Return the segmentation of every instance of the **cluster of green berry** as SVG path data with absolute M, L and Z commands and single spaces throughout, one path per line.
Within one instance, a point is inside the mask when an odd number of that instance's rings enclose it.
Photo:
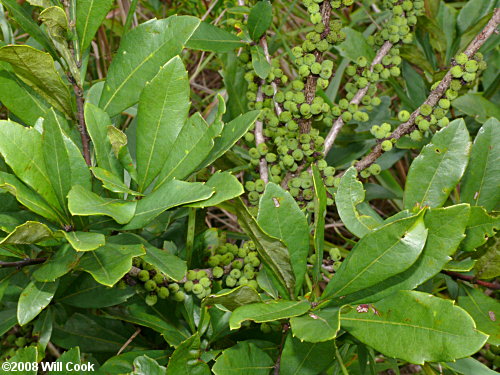
M 484 347 L 480 352 L 483 357 L 489 362 L 492 364 L 494 369 L 496 369 L 500 368 L 500 345 L 494 346 L 496 345 L 491 345 Z
M 208 264 L 212 269 L 213 280 L 218 282 L 218 287 L 232 288 L 243 285 L 248 285 L 256 289 L 258 288 L 256 277 L 261 264 L 255 245 L 252 241 L 244 242 L 239 248 L 236 244 L 227 243 L 212 249 L 208 260 Z
M 158 302 L 158 298 L 163 299 L 171 298 L 173 300 L 177 302 L 182 302 L 185 298 L 185 294 L 178 283 L 173 282 L 169 282 L 168 277 L 155 267 L 149 264 L 140 258 L 134 258 L 133 265 L 138 269 L 135 275 L 138 280 L 143 283 L 144 288 L 147 293 L 145 301 L 148 305 L 153 306 Z
M 17 325 L 10 329 L 0 340 L 0 360 L 5 360 L 14 356 L 17 350 L 24 347 L 37 342 L 37 338 L 32 335 L 33 325 L 29 324 L 24 326 L 19 326 Z
M 324 276 L 329 279 L 333 276 L 333 272 L 337 271 L 340 266 L 342 262 L 341 254 L 339 248 L 333 247 L 328 250 L 329 251 L 324 253 L 324 258 L 323 258 L 321 271 Z M 313 265 L 317 264 L 316 263 L 317 257 L 316 253 L 309 256 L 307 261 L 309 265 L 308 270 L 309 275 L 312 276 Z

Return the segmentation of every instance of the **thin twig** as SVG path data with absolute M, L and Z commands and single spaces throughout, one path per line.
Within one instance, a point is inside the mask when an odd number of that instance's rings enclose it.
M 255 128 L 254 133 L 255 137 L 255 141 L 257 148 L 261 144 L 265 144 L 265 139 L 263 133 L 263 124 L 262 120 L 258 120 L 255 124 Z M 260 177 L 266 184 L 269 182 L 268 167 L 268 163 L 264 156 L 259 157 L 259 171 Z M 262 86 L 264 83 L 264 79 L 259 86 L 256 98 L 256 102 L 263 102 L 263 97 Z
M 83 154 L 85 161 L 88 166 L 91 166 L 90 147 L 90 139 L 87 130 L 84 114 L 84 103 L 83 90 L 76 82 L 73 76 L 68 72 L 68 78 L 72 85 L 76 97 L 77 109 L 78 129 L 80 133 L 82 144 Z
M 6 262 L 0 261 L 0 268 L 5 268 L 14 267 L 21 268 L 27 266 L 39 264 L 43 263 L 48 259 L 46 258 L 38 258 L 30 259 L 28 258 L 21 261 L 10 262 Z
M 116 355 L 120 355 L 126 348 L 135 338 L 141 331 L 141 329 L 140 326 L 124 344 L 119 350 Z
M 288 323 L 284 323 L 283 325 L 282 334 L 282 338 L 279 350 L 278 356 L 276 362 L 274 366 L 274 375 L 279 375 L 280 373 L 280 368 L 282 352 L 284 347 L 286 338 L 290 327 Z
M 329 152 L 333 145 L 337 136 L 344 125 L 343 119 L 339 116 L 332 126 L 328 134 L 325 139 L 324 146 L 324 152 L 325 156 Z M 388 54 L 393 45 L 391 42 L 386 41 L 379 50 L 376 55 L 370 67 L 370 71 L 373 71 L 374 66 L 380 63 L 384 57 Z M 364 88 L 359 90 L 350 102 L 352 104 L 359 104 L 364 96 L 365 96 L 369 89 L 370 85 L 368 85 Z
M 500 290 L 500 284 L 496 282 L 488 282 L 476 279 L 476 277 L 471 275 L 465 275 L 458 272 L 450 271 L 443 271 L 443 274 L 444 273 L 455 278 L 456 278 L 467 281 L 473 284 L 477 284 L 493 290 Z
M 471 59 L 481 47 L 496 30 L 500 22 L 500 8 L 497 8 L 489 22 L 479 34 L 474 39 L 465 50 L 464 53 Z M 450 69 L 438 85 L 436 89 L 433 90 L 423 104 L 426 104 L 433 107 L 437 104 L 439 100 L 450 86 L 452 80 L 451 69 Z M 420 112 L 420 106 L 411 114 L 410 119 L 406 122 L 401 124 L 397 127 L 389 138 L 397 140 L 410 133 L 415 129 L 415 121 Z M 360 171 L 365 169 L 375 162 L 383 153 L 380 142 L 375 147 L 370 154 L 365 157 L 355 165 L 356 169 Z

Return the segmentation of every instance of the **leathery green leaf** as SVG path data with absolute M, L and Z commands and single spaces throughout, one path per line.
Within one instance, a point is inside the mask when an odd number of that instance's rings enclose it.
M 500 303 L 499 301 L 486 295 L 481 290 L 464 286 L 465 295 L 458 296 L 458 305 L 467 311 L 473 318 L 479 330 L 489 335 L 488 342 L 493 345 L 500 345 L 500 326 L 497 321 L 500 317 Z
M 193 203 L 188 206 L 193 207 L 204 208 L 207 207 L 214 206 L 225 201 L 238 197 L 244 193 L 244 189 L 242 185 L 235 176 L 228 172 L 222 172 L 218 171 L 208 179 L 205 184 L 208 187 L 212 188 L 215 192 L 209 199 Z
M 55 67 L 54 61 L 49 54 L 26 45 L 10 45 L 0 48 L 0 60 L 11 64 L 16 75 L 25 83 L 31 87 L 57 109 L 71 118 L 73 114 L 71 101 L 71 97 L 69 89 L 62 80 Z
M 267 185 L 264 193 L 260 201 L 257 221 L 262 229 L 272 236 L 281 239 L 288 249 L 290 261 L 295 278 L 295 287 L 294 294 L 298 295 L 303 283 L 307 265 L 307 258 L 309 251 L 309 227 L 305 216 L 290 193 L 281 188 L 280 186 L 270 182 Z
M 44 224 L 37 222 L 33 221 L 29 221 L 17 227 L 8 236 L 0 240 L 0 245 L 15 244 L 32 244 L 40 242 L 48 239 L 53 236 L 53 232 Z
M 442 206 L 463 175 L 468 162 L 470 147 L 469 134 L 462 118 L 452 122 L 446 127 L 434 134 L 430 143 L 423 148 L 420 154 L 412 163 L 409 170 L 406 182 L 404 196 L 404 209 L 421 208 L 426 206 L 433 207 L 438 207 Z
M 315 194 L 315 198 L 314 202 L 315 206 L 314 211 L 314 241 L 316 258 L 313 267 L 313 282 L 318 283 L 321 278 L 321 271 L 324 249 L 325 218 L 326 214 L 327 203 L 326 188 L 317 166 L 313 164 L 313 181 Z
M 182 151 L 172 148 L 187 119 L 190 105 L 189 96 L 190 92 L 187 72 L 180 57 L 176 56 L 160 68 L 159 72 L 144 88 L 140 97 L 137 118 L 136 143 L 136 153 L 139 191 L 144 191 L 161 171 L 169 153 Z
M 247 44 L 241 40 L 235 35 L 227 31 L 206 22 L 201 22 L 199 26 L 189 40 L 186 45 L 187 48 L 220 53 L 230 52 Z
M 105 244 L 105 236 L 100 233 L 87 232 L 73 231 L 71 232 L 63 232 L 66 239 L 70 244 L 76 251 L 91 251 L 97 249 Z
M 356 244 L 329 283 L 323 294 L 322 298 L 329 298 L 345 296 L 369 287 L 406 270 L 414 263 L 420 255 L 426 242 L 427 234 L 423 219 L 424 211 L 420 214 L 385 225 L 366 235 Z
M 76 2 L 76 28 L 79 39 L 79 46 L 82 51 L 86 50 L 90 45 L 94 36 L 102 22 L 111 8 L 114 0 L 80 0 Z
M 144 195 L 131 189 L 125 185 L 121 178 L 109 171 L 103 168 L 97 167 L 92 167 L 91 170 L 95 177 L 102 182 L 104 188 L 110 191 L 118 193 L 131 195 L 136 196 L 142 196 Z
M 28 285 L 21 293 L 18 304 L 17 316 L 19 324 L 22 326 L 33 320 L 51 301 L 58 287 L 58 282 L 41 283 L 32 281 Z
M 117 114 L 138 102 L 142 89 L 147 82 L 153 79 L 158 72 L 161 66 L 181 52 L 185 44 L 199 25 L 200 20 L 194 17 L 186 16 L 172 16 L 166 19 L 145 22 L 124 35 L 119 48 L 108 71 L 106 82 L 100 100 L 100 107 L 113 116 Z
M 16 123 L 9 121 L 0 121 L 0 153 L 6 162 L 12 169 L 18 178 L 28 185 L 50 204 L 56 211 L 61 209 L 57 196 L 52 187 L 52 184 L 45 166 L 42 148 L 42 135 L 34 128 L 28 128 Z
M 222 355 L 218 357 L 215 364 L 212 369 L 215 375 L 231 375 L 235 373 L 242 375 L 268 375 L 274 366 L 274 361 L 266 352 L 254 344 L 249 342 L 242 341 L 232 347 L 223 351 Z
M 187 270 L 187 266 L 185 261 L 178 257 L 174 255 L 169 253 L 165 250 L 162 250 L 148 244 L 145 244 L 146 250 L 146 255 L 143 256 L 144 261 L 154 266 L 160 270 L 160 271 L 176 281 L 180 281 L 185 275 Z
M 460 248 L 464 251 L 472 251 L 485 243 L 489 237 L 493 237 L 495 235 L 496 231 L 500 229 L 500 216 L 489 215 L 483 207 L 472 206 L 465 234 L 466 236 L 460 245 Z
M 237 199 L 235 203 L 240 226 L 249 236 L 254 241 L 259 255 L 261 259 L 284 289 L 288 291 L 289 295 L 293 295 L 295 284 L 295 278 L 290 261 L 290 257 L 288 250 L 280 240 L 267 234 L 259 225 L 249 211 L 241 199 Z
M 182 205 L 210 198 L 214 193 L 213 189 L 202 183 L 192 183 L 175 180 L 171 180 L 155 191 L 138 201 L 135 215 L 128 225 L 123 228 L 128 230 L 141 228 L 150 222 L 161 213 L 171 208 Z
M 478 331 L 472 318 L 461 308 L 454 306 L 453 302 L 424 293 L 413 291 L 401 291 L 371 305 L 360 305 L 345 314 L 341 314 L 341 326 L 360 341 L 388 356 L 402 359 L 412 363 L 419 364 L 430 362 L 451 361 L 471 355 L 479 350 L 486 341 L 488 336 Z
M 36 270 L 33 273 L 33 278 L 39 282 L 53 282 L 70 271 L 77 265 L 80 256 L 71 246 L 67 245 L 62 246 L 46 261 Z
M 372 217 L 367 215 L 363 215 L 358 212 L 357 206 L 364 201 L 365 196 L 365 192 L 363 188 L 363 184 L 357 179 L 357 172 L 354 167 L 350 167 L 344 174 L 341 179 L 337 192 L 335 195 L 335 201 L 339 215 L 348 230 L 355 235 L 360 238 L 367 234 L 380 225 L 380 223 Z
M 290 322 L 293 335 L 302 341 L 305 341 L 314 343 L 328 341 L 334 339 L 340 329 L 340 308 L 332 307 L 311 311 L 304 315 L 290 318 Z
M 460 191 L 460 197 L 462 202 L 466 202 L 476 206 L 482 206 L 489 212 L 493 211 L 500 204 L 500 194 L 498 194 L 500 175 L 500 124 L 499 120 L 495 118 L 491 118 L 480 128 L 478 133 L 472 146 L 470 161 L 465 172 Z
M 335 359 L 335 343 L 333 340 L 325 342 L 317 343 L 302 342 L 298 339 L 293 337 L 291 334 L 286 339 L 281 358 L 280 367 L 280 375 L 296 374 L 307 375 L 317 375 L 329 368 Z
M 167 366 L 166 375 L 175 375 L 179 374 L 194 375 L 210 375 L 210 370 L 207 364 L 202 361 L 196 360 L 196 355 L 192 355 L 198 351 L 198 357 L 201 356 L 200 347 L 200 334 L 197 332 L 178 346 L 170 358 Z
M 261 303 L 255 303 L 239 307 L 235 310 L 233 312 L 230 318 L 229 323 L 231 329 L 239 329 L 242 322 L 249 320 L 259 323 L 279 320 L 301 315 L 307 312 L 311 307 L 310 302 L 306 300 L 294 301 L 282 301 L 278 300 L 274 301 Z
M 78 185 L 76 185 L 70 190 L 68 197 L 68 206 L 70 211 L 73 215 L 82 216 L 105 215 L 113 218 L 118 224 L 127 224 L 132 218 L 136 211 L 137 201 L 124 201 L 119 199 L 103 198 L 93 192 L 89 191 Z
M 80 260 L 79 268 L 91 274 L 97 282 L 107 286 L 112 286 L 118 282 L 132 267 L 132 258 L 146 254 L 143 245 L 124 245 L 109 242 L 94 251 L 86 252 Z
M 239 307 L 250 304 L 258 303 L 263 302 L 259 294 L 255 289 L 250 286 L 246 285 L 242 285 L 238 287 L 230 290 L 222 290 L 221 292 L 207 296 L 203 301 L 204 305 L 221 305 L 228 310 L 232 311 Z

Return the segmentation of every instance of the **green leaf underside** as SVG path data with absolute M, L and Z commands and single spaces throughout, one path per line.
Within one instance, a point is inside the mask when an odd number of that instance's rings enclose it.
M 290 318 L 290 322 L 293 335 L 303 341 L 315 343 L 328 341 L 335 338 L 340 328 L 340 308 L 327 308 L 325 309 L 311 311 L 304 315 Z
M 215 375 L 232 375 L 236 373 L 243 375 L 268 375 L 270 371 L 274 366 L 274 361 L 267 353 L 252 343 L 243 341 L 224 351 L 221 356 L 218 357 L 215 364 L 212 369 Z

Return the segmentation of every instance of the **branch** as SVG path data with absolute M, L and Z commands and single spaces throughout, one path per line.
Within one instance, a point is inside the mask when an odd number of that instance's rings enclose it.
M 455 278 L 467 281 L 473 284 L 477 284 L 493 290 L 500 290 L 500 285 L 496 282 L 493 283 L 475 279 L 475 276 L 467 275 L 452 271 L 443 271 L 443 273 L 444 273 L 454 278 Z
M 268 163 L 264 156 L 259 157 L 259 171 L 260 177 L 266 184 L 269 182 L 268 167 Z M 255 124 L 255 132 L 254 130 L 256 146 L 260 144 L 265 144 L 265 139 L 263 133 L 263 122 L 259 119 Z M 263 95 L 262 90 L 263 80 L 262 80 L 257 93 L 256 102 L 263 102 Z
M 21 261 L 10 262 L 6 262 L 0 261 L 0 268 L 7 268 L 12 267 L 21 268 L 27 266 L 39 264 L 43 263 L 48 259 L 46 258 L 36 258 L 32 259 L 28 258 Z
M 74 92 L 76 97 L 77 109 L 78 129 L 80 133 L 82 144 L 83 154 L 85 161 L 88 166 L 91 166 L 90 147 L 89 149 L 90 139 L 87 130 L 84 114 L 84 103 L 83 90 L 76 82 L 73 76 L 68 72 L 68 77 L 73 87 Z
M 317 83 L 318 77 L 310 73 L 305 84 L 304 91 L 306 103 L 311 104 L 315 98 L 316 94 Z M 331 8 L 330 1 L 323 1 L 321 11 L 322 21 L 325 26 L 325 30 L 322 32 L 321 37 L 324 38 L 329 34 L 330 30 L 329 24 L 331 16 Z M 300 133 L 309 133 L 311 129 L 313 118 L 299 120 L 299 125 L 300 129 Z M 316 58 L 316 62 L 321 63 L 323 60 L 323 54 L 316 50 L 314 54 Z
M 341 116 L 339 116 L 332 126 L 328 134 L 325 139 L 324 146 L 324 156 L 329 152 L 333 145 L 337 136 L 344 125 L 344 122 Z M 388 41 L 386 41 L 379 50 L 376 55 L 370 67 L 370 71 L 373 71 L 374 65 L 381 63 L 382 59 L 387 55 L 393 46 L 393 44 Z M 364 88 L 359 90 L 350 102 L 352 104 L 359 104 L 364 96 L 365 96 L 369 89 L 370 85 L 368 85 Z
M 500 8 L 496 8 L 492 17 L 485 27 L 475 38 L 469 45 L 464 52 L 469 58 L 473 57 L 476 53 L 492 34 L 496 32 L 496 29 L 500 23 Z M 452 81 L 451 68 L 441 81 L 435 90 L 432 91 L 424 103 L 432 107 L 434 107 L 449 87 Z M 410 133 L 415 129 L 415 121 L 420 112 L 420 108 L 417 108 L 411 115 L 408 121 L 399 125 L 388 139 L 395 139 L 397 140 Z M 375 162 L 383 153 L 380 142 L 370 153 L 355 165 L 356 169 L 360 171 L 365 169 Z
M 288 334 L 290 327 L 289 323 L 285 323 L 283 324 L 282 333 L 282 338 L 281 342 L 277 359 L 275 364 L 273 374 L 275 375 L 279 375 L 280 373 L 280 369 L 282 352 L 284 347 L 286 338 Z

